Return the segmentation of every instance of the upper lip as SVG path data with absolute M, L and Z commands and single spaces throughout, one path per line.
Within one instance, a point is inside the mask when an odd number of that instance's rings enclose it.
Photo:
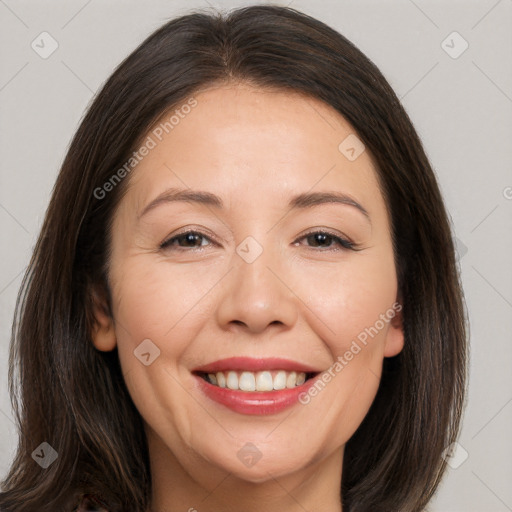
M 215 373 L 229 370 L 240 371 L 246 370 L 251 371 L 278 370 L 296 371 L 310 373 L 317 373 L 321 371 L 311 366 L 291 360 L 277 357 L 267 358 L 235 357 L 231 357 L 212 362 L 202 366 L 193 369 L 194 372 Z

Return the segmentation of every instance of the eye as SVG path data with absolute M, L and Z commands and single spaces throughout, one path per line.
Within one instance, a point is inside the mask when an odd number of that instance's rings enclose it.
M 202 247 L 209 244 L 197 244 L 203 240 L 207 240 L 210 242 L 212 242 L 210 238 L 203 234 L 197 231 L 188 231 L 183 233 L 176 235 L 166 240 L 160 245 L 160 249 L 169 249 L 175 247 L 183 248 L 184 249 L 188 248 L 195 249 Z
M 300 240 L 307 240 L 311 247 L 319 247 L 328 250 L 342 250 L 340 249 L 333 249 L 334 246 L 342 247 L 343 249 L 358 250 L 358 244 L 347 239 L 326 231 L 315 231 L 306 234 L 293 243 L 297 245 Z
M 303 240 L 307 240 L 309 247 L 318 248 L 326 250 L 342 250 L 333 248 L 337 246 L 345 249 L 358 250 L 358 244 L 328 231 L 315 231 L 306 234 L 295 241 L 293 245 L 298 245 L 299 241 Z M 166 240 L 160 245 L 160 249 L 198 249 L 207 246 L 211 243 L 216 244 L 208 236 L 198 231 L 189 230 L 174 236 Z M 204 241 L 207 243 L 202 243 Z

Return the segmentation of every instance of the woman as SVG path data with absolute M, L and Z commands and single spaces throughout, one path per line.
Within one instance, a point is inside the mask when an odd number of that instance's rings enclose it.
M 324 24 L 290 8 L 255 6 L 220 15 L 191 14 L 168 22 L 148 38 L 116 70 L 91 105 L 72 142 L 57 181 L 42 231 L 22 286 L 11 350 L 11 393 L 19 386 L 19 448 L 0 495 L 1 511 L 100 509 L 112 511 L 312 510 L 354 512 L 423 510 L 436 490 L 445 469 L 444 450 L 457 438 L 465 392 L 466 338 L 463 302 L 449 224 L 435 176 L 408 116 L 381 73 L 356 47 Z

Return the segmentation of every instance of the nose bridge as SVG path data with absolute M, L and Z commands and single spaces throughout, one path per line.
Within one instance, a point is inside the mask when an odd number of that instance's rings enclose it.
M 236 251 L 237 255 L 234 259 L 235 273 L 234 277 L 238 282 L 237 289 L 242 293 L 253 296 L 253 300 L 258 300 L 263 304 L 270 306 L 273 294 L 272 291 L 278 285 L 275 275 L 269 270 L 279 268 L 280 264 L 277 258 L 278 251 L 267 242 L 264 247 L 252 237 L 247 237 L 243 242 L 238 245 Z
M 224 326 L 231 324 L 244 324 L 251 332 L 259 332 L 265 329 L 268 325 L 277 323 L 290 326 L 296 321 L 297 311 L 294 296 L 284 283 L 285 275 L 280 280 L 279 275 L 285 267 L 285 262 L 281 261 L 282 255 L 278 247 L 271 246 L 267 238 L 265 246 L 253 237 L 249 236 L 239 244 L 233 257 L 233 270 L 229 273 L 227 287 L 218 308 L 218 322 Z

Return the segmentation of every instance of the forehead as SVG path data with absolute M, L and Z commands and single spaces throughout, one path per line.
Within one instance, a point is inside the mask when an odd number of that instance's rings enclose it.
M 320 100 L 292 91 L 262 89 L 243 84 L 212 87 L 194 95 L 192 103 L 187 99 L 162 116 L 145 136 L 153 147 L 137 166 L 130 178 L 128 199 L 136 202 L 139 210 L 149 200 L 167 187 L 195 188 L 210 191 L 227 199 L 227 203 L 261 201 L 265 198 L 282 201 L 297 193 L 312 190 L 337 190 L 358 196 L 361 201 L 370 203 L 375 208 L 385 208 L 378 186 L 376 168 L 369 153 L 358 139 L 354 129 L 338 112 Z M 193 108 L 183 108 L 188 104 L 194 104 Z

